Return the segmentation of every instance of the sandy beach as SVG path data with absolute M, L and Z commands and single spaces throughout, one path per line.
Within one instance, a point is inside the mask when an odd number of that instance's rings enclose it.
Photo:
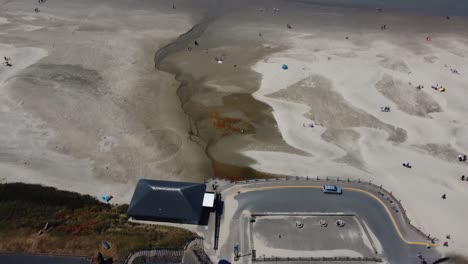
M 42 184 L 93 195 L 99 197 L 104 194 L 113 195 L 115 202 L 128 203 L 136 182 L 141 178 L 199 181 L 211 173 L 210 163 L 197 144 L 189 140 L 186 118 L 180 107 L 180 102 L 176 94 L 177 83 L 170 74 L 155 71 L 153 57 L 157 50 L 191 28 L 196 13 L 171 12 L 171 5 L 158 6 L 160 3 L 132 5 L 127 1 L 94 3 L 86 1 L 47 2 L 39 6 L 40 12 L 34 13 L 35 4 L 28 1 L 15 1 L 2 4 L 0 31 L 0 54 L 11 59 L 12 68 L 1 64 L 0 73 L 0 124 L 2 132 L 0 138 L 0 167 L 3 172 L 0 178 L 4 183 L 17 181 Z
M 457 156 L 467 152 L 468 142 L 464 136 L 468 124 L 464 114 L 468 108 L 464 102 L 468 92 L 465 87 L 468 77 L 464 72 L 467 67 L 467 36 L 462 30 L 465 19 L 403 14 L 381 14 L 376 11 L 333 13 L 326 9 L 301 22 L 308 11 L 295 11 L 298 17 L 292 18 L 280 11 L 276 13 L 271 9 L 253 9 L 248 23 L 238 23 L 246 14 L 231 14 L 211 24 L 200 40 L 210 43 L 205 54 L 199 54 L 196 46 L 190 51 L 181 51 L 168 59 L 181 75 L 188 74 L 181 92 L 186 91 L 183 108 L 190 116 L 195 117 L 203 139 L 210 142 L 208 152 L 213 159 L 228 164 L 251 168 L 262 172 L 289 176 L 347 178 L 370 181 L 391 191 L 402 201 L 414 226 L 450 245 L 438 248 L 445 254 L 451 252 L 463 253 L 468 242 L 465 238 L 468 234 L 461 228 L 467 215 L 462 209 L 467 196 L 465 181 L 459 180 L 466 173 L 467 163 L 458 161 Z M 201 107 L 214 107 L 225 118 L 235 118 L 238 126 L 217 128 L 218 121 L 205 111 L 200 112 Z M 251 91 L 254 87 L 253 97 L 266 105 L 243 104 Z M 233 95 L 243 96 L 244 100 L 226 101 Z M 260 78 L 245 70 L 245 66 L 260 74 Z M 222 65 L 216 65 L 216 57 L 223 55 Z M 207 68 L 198 67 L 201 59 L 206 60 Z M 258 60 L 253 49 L 265 54 Z M 247 48 L 241 52 L 236 49 L 237 45 L 243 45 Z M 431 88 L 444 86 L 444 92 Z M 404 167 L 402 163 L 411 163 L 411 169 Z M 382 112 L 381 107 L 389 107 L 390 111 Z M 245 81 L 246 76 L 254 76 L 249 82 Z M 264 116 L 252 116 L 252 111 Z M 267 116 L 272 113 L 274 122 Z M 283 64 L 287 65 L 287 70 L 281 68 Z M 448 199 L 441 198 L 444 193 Z
M 90 1 L 47 1 L 35 12 L 36 4 L 22 0 L 2 2 L 0 17 L 0 55 L 11 59 L 12 67 L 1 65 L 0 70 L 0 181 L 38 183 L 97 196 L 109 193 L 117 203 L 128 203 L 137 180 L 141 178 L 190 181 L 227 176 L 219 169 L 213 169 L 212 161 L 238 168 L 240 173 L 260 172 L 293 176 L 357 178 L 381 185 L 400 199 L 415 226 L 445 241 L 446 235 L 450 235 L 449 247 L 438 247 L 444 253 L 453 252 L 464 253 L 468 243 L 468 230 L 463 226 L 468 213 L 464 208 L 468 195 L 468 182 L 459 179 L 468 172 L 468 162 L 458 162 L 458 154 L 468 154 L 468 103 L 468 38 L 465 17 L 418 12 L 412 7 L 403 12 L 390 11 L 376 12 L 374 5 L 350 6 L 344 3 L 326 4 L 322 1 L 272 2 L 256 1 L 235 3 L 206 1 L 196 4 L 189 1 L 170 2 Z M 175 43 L 156 65 L 154 60 L 156 52 L 170 43 Z M 199 28 L 189 36 L 177 38 L 198 24 Z M 430 86 L 445 87 L 444 93 Z M 390 111 L 382 112 L 381 107 L 389 107 Z M 402 167 L 407 161 L 413 168 Z M 247 178 L 253 175 L 239 175 L 238 178 Z
M 290 145 L 309 155 L 299 155 L 277 152 L 250 150 L 243 152 L 249 157 L 257 161 L 252 167 L 261 171 L 288 175 L 354 178 L 369 180 L 392 191 L 404 204 L 414 225 L 437 237 L 449 242 L 450 246 L 441 250 L 463 252 L 467 245 L 466 232 L 461 228 L 467 215 L 463 208 L 464 201 L 468 198 L 464 181 L 459 178 L 466 173 L 467 163 L 457 161 L 458 154 L 467 152 L 468 146 L 464 131 L 467 130 L 466 106 L 468 75 L 461 72 L 468 67 L 466 36 L 439 33 L 437 38 L 427 41 L 424 33 L 416 33 L 409 39 L 398 36 L 399 32 L 371 32 L 365 35 L 346 33 L 349 39 L 336 37 L 331 40 L 318 31 L 308 30 L 301 32 L 296 32 L 288 37 L 291 47 L 285 51 L 277 53 L 255 64 L 252 69 L 262 74 L 261 88 L 254 94 L 255 98 L 267 103 L 271 106 L 283 139 Z M 430 87 L 438 85 L 446 87 L 446 92 L 440 92 Z M 390 106 L 391 112 L 381 112 L 381 106 Z M 411 170 L 401 165 L 406 162 L 411 163 Z M 282 70 L 281 64 L 288 64 L 288 70 Z M 450 69 L 456 69 L 460 74 L 453 73 Z M 441 199 L 443 194 L 447 195 L 447 200 Z M 424 89 L 416 89 L 420 85 L 424 85 Z M 444 239 L 449 234 L 452 240 Z

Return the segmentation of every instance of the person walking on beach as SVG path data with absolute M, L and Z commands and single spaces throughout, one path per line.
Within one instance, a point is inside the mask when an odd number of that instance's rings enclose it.
M 445 200 L 446 198 L 446 194 L 443 194 L 441 198 Z

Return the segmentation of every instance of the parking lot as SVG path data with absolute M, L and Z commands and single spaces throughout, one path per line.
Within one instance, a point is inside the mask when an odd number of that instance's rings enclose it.
M 236 246 L 239 252 L 239 263 L 251 263 L 257 261 L 292 261 L 312 259 L 323 261 L 331 260 L 337 257 L 352 258 L 356 260 L 365 258 L 369 261 L 383 260 L 391 263 L 412 264 L 418 261 L 417 255 L 419 251 L 428 260 L 437 259 L 439 255 L 435 249 L 425 247 L 427 239 L 406 225 L 399 211 L 391 210 L 392 204 L 380 198 L 379 189 L 365 188 L 369 185 L 348 184 L 341 195 L 322 193 L 322 184 L 307 185 L 307 182 L 294 182 L 288 181 L 286 186 L 281 183 L 262 183 L 236 186 L 223 191 L 224 208 L 220 226 L 219 249 L 216 253 L 217 257 L 234 261 Z M 332 227 L 337 219 L 331 216 L 342 217 L 346 224 L 342 231 L 336 226 Z M 326 216 L 329 225 L 326 231 L 319 227 L 318 222 Z M 296 228 L 296 221 L 301 221 L 303 228 Z M 356 217 L 346 218 L 342 215 L 350 215 Z M 255 222 L 251 221 L 251 216 L 256 216 Z
M 253 247 L 256 251 L 258 257 L 311 257 L 319 255 L 326 257 L 373 257 L 374 253 L 371 243 L 363 228 L 355 216 L 349 215 L 296 215 L 275 215 L 256 216 L 252 225 Z M 336 220 L 342 220 L 345 225 L 341 227 L 337 227 Z

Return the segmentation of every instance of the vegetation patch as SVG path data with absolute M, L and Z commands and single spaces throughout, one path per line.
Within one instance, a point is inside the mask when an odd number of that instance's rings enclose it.
M 126 212 L 129 205 L 113 205 L 101 203 L 93 197 L 72 192 L 58 190 L 51 187 L 19 183 L 0 184 L 0 246 L 0 252 L 20 252 L 40 254 L 50 254 L 92 256 L 96 259 L 97 253 L 101 252 L 104 256 L 118 260 L 124 257 L 132 250 L 144 248 L 181 248 L 195 235 L 188 231 L 172 227 L 149 225 L 139 225 L 128 222 Z M 107 241 L 111 247 L 107 250 L 102 247 L 101 241 Z

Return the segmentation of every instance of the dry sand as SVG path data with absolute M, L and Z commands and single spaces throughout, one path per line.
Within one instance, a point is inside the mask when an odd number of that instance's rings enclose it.
M 467 116 L 468 80 L 468 36 L 461 34 L 452 34 L 440 32 L 430 42 L 426 41 L 427 34 L 416 31 L 409 36 L 408 32 L 370 30 L 364 36 L 355 30 L 346 32 L 337 31 L 327 32 L 323 27 L 319 29 L 310 28 L 294 30 L 287 35 L 288 49 L 274 54 L 255 64 L 252 69 L 262 74 L 261 88 L 254 94 L 255 98 L 270 104 L 282 136 L 288 144 L 308 154 L 304 155 L 266 151 L 245 151 L 244 154 L 257 161 L 253 168 L 261 171 L 297 176 L 322 176 L 359 178 L 373 181 L 392 191 L 401 200 L 415 226 L 445 241 L 445 236 L 450 233 L 449 248 L 438 248 L 445 253 L 453 250 L 463 253 L 468 246 L 468 230 L 463 226 L 468 213 L 464 208 L 468 197 L 468 183 L 460 180 L 460 176 L 468 173 L 468 164 L 458 162 L 457 154 L 468 152 L 468 120 Z M 430 87 L 437 84 L 447 87 L 445 94 L 435 91 Z M 386 113 L 380 111 L 380 106 L 390 106 L 392 112 Z M 402 167 L 402 162 L 410 162 L 413 168 L 409 169 Z M 461 74 L 453 74 L 449 68 L 456 68 Z M 288 70 L 280 69 L 283 63 L 288 65 Z M 425 85 L 422 90 L 415 89 L 416 85 Z M 317 124 L 313 129 L 302 125 Z M 447 200 L 440 199 L 443 193 L 447 194 Z
M 114 196 L 115 202 L 129 202 L 136 181 L 141 178 L 195 181 L 200 181 L 211 175 L 210 165 L 202 148 L 189 140 L 187 118 L 180 107 L 180 102 L 176 94 L 177 83 L 170 74 L 155 71 L 153 57 L 156 51 L 192 27 L 193 16 L 183 12 L 172 11 L 171 5 L 159 6 L 155 3 L 132 3 L 128 1 L 63 1 L 57 2 L 49 1 L 39 6 L 42 12 L 34 13 L 35 4 L 30 1 L 3 2 L 0 23 L 0 55 L 12 58 L 13 68 L 1 64 L 0 73 L 0 160 L 1 180 L 5 182 L 17 181 L 43 184 L 94 195 L 110 194 Z

